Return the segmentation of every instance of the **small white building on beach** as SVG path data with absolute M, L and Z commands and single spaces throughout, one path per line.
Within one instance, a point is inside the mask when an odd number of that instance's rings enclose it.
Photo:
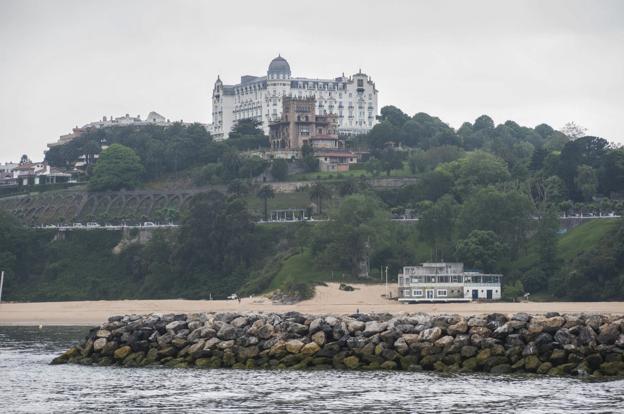
M 501 274 L 486 274 L 476 271 L 464 271 L 464 263 L 424 263 L 420 266 L 405 266 L 402 273 L 398 273 L 398 301 L 410 303 L 421 302 L 467 302 L 475 300 L 499 300 L 501 296 Z

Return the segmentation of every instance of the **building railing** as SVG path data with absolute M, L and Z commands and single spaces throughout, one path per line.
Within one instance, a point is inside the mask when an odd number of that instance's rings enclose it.
M 403 281 L 398 283 L 399 288 L 403 287 L 408 288 L 426 286 L 444 287 L 451 286 L 449 287 L 466 286 L 500 286 L 502 281 L 498 281 L 488 282 L 472 282 L 468 281 L 456 282 L 412 282 L 406 283 Z

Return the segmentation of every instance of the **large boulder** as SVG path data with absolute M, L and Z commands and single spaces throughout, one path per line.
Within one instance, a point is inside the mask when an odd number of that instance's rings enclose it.
M 222 340 L 232 340 L 236 338 L 237 334 L 236 335 L 236 330 L 233 326 L 228 324 L 224 324 L 219 330 L 217 333 L 217 337 Z
M 373 321 L 368 321 L 370 322 L 366 322 L 365 327 L 363 334 L 366 336 L 372 336 L 379 333 L 383 332 L 387 327 L 387 323 L 383 322 Z
M 184 321 L 178 320 L 176 320 L 166 325 L 165 328 L 167 331 L 176 332 L 182 329 L 188 328 L 187 327 L 187 323 Z
M 202 354 L 204 350 L 204 348 L 206 341 L 205 339 L 200 339 L 197 343 L 191 344 L 187 350 L 188 354 L 195 358 Z
M 596 333 L 591 327 L 587 326 L 579 326 L 577 332 L 577 340 L 579 345 L 590 345 L 595 343 L 596 339 Z
M 449 335 L 455 336 L 459 334 L 463 334 L 467 332 L 468 328 L 468 326 L 467 322 L 463 319 L 462 319 L 457 322 L 457 323 L 450 325 L 447 327 L 447 331 Z
M 426 329 L 420 333 L 420 335 L 419 339 L 422 341 L 434 342 L 442 336 L 442 330 L 438 327 L 434 327 L 432 328 Z
M 248 324 L 249 319 L 247 317 L 241 316 L 234 319 L 229 324 L 236 328 L 241 328 Z
M 487 320 L 481 317 L 474 316 L 467 320 L 467 326 L 471 328 L 479 326 L 480 327 L 486 327 L 487 325 Z
M 561 328 L 555 333 L 554 337 L 554 341 L 558 343 L 563 346 L 571 344 L 574 345 L 576 344 L 576 337 L 566 328 Z
M 256 336 L 261 339 L 269 339 L 274 333 L 274 328 L 271 324 L 266 324 L 262 326 L 256 331 Z
M 132 348 L 131 347 L 126 345 L 121 347 L 116 350 L 115 351 L 113 355 L 116 360 L 123 360 L 132 352 Z
M 208 351 L 216 347 L 221 341 L 221 340 L 216 337 L 214 337 L 207 340 L 206 341 L 203 348 L 204 350 Z
M 606 345 L 613 345 L 619 337 L 619 327 L 614 323 L 606 324 L 602 325 L 599 329 L 599 333 L 597 339 L 599 343 Z
M 320 346 L 315 342 L 311 342 L 309 343 L 304 345 L 300 350 L 302 354 L 310 356 L 315 354 L 316 353 L 320 350 Z M 287 346 L 288 348 L 288 343 Z
M 101 337 L 97 339 L 96 339 L 93 344 L 93 348 L 94 352 L 98 352 L 102 351 L 105 347 L 107 343 L 107 339 L 105 337 Z
M 326 343 L 326 336 L 324 332 L 319 330 L 320 331 L 318 331 L 311 335 L 311 339 L 318 345 L 321 347 Z
M 352 320 L 347 323 L 347 325 L 348 331 L 352 334 L 353 334 L 358 331 L 362 331 L 364 330 L 366 326 L 365 322 L 357 320 Z
M 293 339 L 286 342 L 286 350 L 291 353 L 299 353 L 299 352 L 304 345 L 303 341 Z
M 359 367 L 359 358 L 356 356 L 349 356 L 345 358 L 344 357 L 343 363 L 347 368 L 351 369 L 355 369 Z
M 242 347 L 238 349 L 238 355 L 240 359 L 245 360 L 256 357 L 259 353 L 260 352 L 258 347 L 254 345 L 255 346 Z
M 565 324 L 565 320 L 563 317 L 559 316 L 553 316 L 555 317 L 546 318 L 542 320 L 541 319 L 541 323 L 544 327 L 544 330 L 548 332 L 553 333 L 555 332 Z
M 111 333 L 109 330 L 105 329 L 99 329 L 96 333 L 96 337 L 99 338 L 103 338 L 108 339 L 111 337 Z
M 440 348 L 444 348 L 450 345 L 454 342 L 454 338 L 450 335 L 446 335 L 438 339 L 433 343 Z

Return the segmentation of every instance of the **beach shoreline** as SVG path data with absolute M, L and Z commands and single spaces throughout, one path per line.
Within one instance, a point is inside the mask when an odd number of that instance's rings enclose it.
M 0 326 L 97 325 L 114 315 L 161 313 L 242 312 L 284 313 L 290 311 L 296 311 L 306 314 L 331 315 L 346 315 L 358 312 L 367 313 L 389 313 L 394 314 L 422 312 L 432 314 L 447 314 L 472 315 L 498 313 L 508 314 L 522 312 L 536 315 L 551 312 L 575 314 L 585 313 L 624 314 L 624 302 L 526 302 L 512 303 L 508 302 L 438 303 L 404 304 L 384 298 L 385 285 L 352 285 L 357 289 L 352 292 L 339 291 L 337 283 L 330 283 L 326 286 L 317 286 L 315 296 L 311 299 L 289 305 L 273 303 L 265 297 L 242 298 L 240 302 L 236 300 L 192 300 L 178 299 L 44 302 L 14 303 L 6 302 L 0 303 Z

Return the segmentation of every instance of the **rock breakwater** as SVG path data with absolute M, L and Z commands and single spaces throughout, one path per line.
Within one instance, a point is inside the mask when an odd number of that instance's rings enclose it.
M 347 316 L 316 316 L 291 312 L 283 314 L 219 313 L 114 316 L 100 326 L 91 330 L 84 340 L 53 360 L 52 364 L 73 363 L 88 365 L 136 367 L 163 365 L 169 367 L 291 369 L 346 369 L 433 370 L 443 372 L 482 372 L 501 373 L 524 372 L 553 375 L 592 376 L 624 376 L 624 317 L 607 315 L 561 315 L 554 313 L 536 316 L 520 313 L 511 315 L 495 314 L 467 317 L 456 315 L 434 316 L 420 313 L 396 316 L 385 314 L 358 314 Z

